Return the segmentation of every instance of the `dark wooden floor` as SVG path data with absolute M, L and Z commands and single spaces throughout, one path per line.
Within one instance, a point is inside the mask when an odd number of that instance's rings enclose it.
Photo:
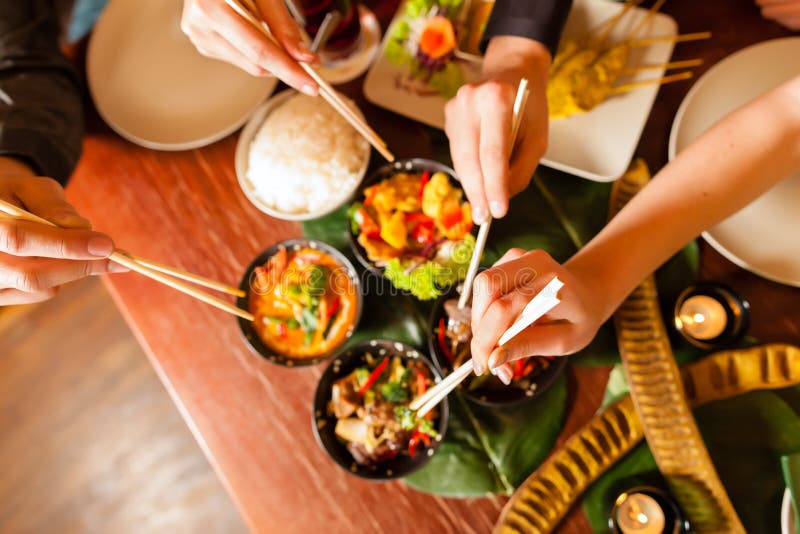
M 0 533 L 87 532 L 244 532 L 243 522 L 98 278 L 64 288 L 56 299 L 33 308 L 0 309 Z

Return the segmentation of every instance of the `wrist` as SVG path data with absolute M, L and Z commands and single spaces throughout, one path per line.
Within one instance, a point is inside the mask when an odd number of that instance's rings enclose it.
M 522 78 L 526 77 L 532 81 L 546 82 L 549 70 L 551 58 L 548 49 L 541 43 L 528 38 L 513 36 L 496 36 L 490 40 L 484 59 L 482 79 L 498 79 L 515 84 Z

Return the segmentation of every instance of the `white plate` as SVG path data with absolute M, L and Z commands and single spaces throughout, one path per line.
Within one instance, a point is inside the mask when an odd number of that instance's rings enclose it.
M 669 151 L 670 160 L 693 140 L 724 116 L 784 81 L 800 73 L 800 37 L 773 40 L 750 46 L 721 61 L 700 78 L 684 99 L 676 115 L 670 136 Z M 797 209 L 800 204 L 800 173 L 784 180 L 758 199 L 718 225 L 703 233 L 703 237 L 717 250 L 735 264 L 771 280 L 800 287 L 800 234 L 797 230 L 800 220 Z
M 249 165 L 249 158 L 250 146 L 264 121 L 271 112 L 298 93 L 292 89 L 287 89 L 276 94 L 261 105 L 252 115 L 240 134 L 237 143 L 235 154 L 235 169 L 239 185 L 246 197 L 256 208 L 269 215 L 279 219 L 299 221 L 314 219 L 325 215 L 337 209 L 349 201 L 359 186 L 368 168 L 372 149 L 367 150 L 363 164 L 359 171 L 359 177 L 349 194 L 344 196 L 341 201 L 331 204 L 322 211 L 311 213 L 284 213 L 273 208 L 262 199 L 247 176 Z M 363 119 L 363 114 L 355 107 L 356 113 Z
M 98 112 L 115 131 L 132 142 L 150 148 L 165 150 L 184 150 L 209 144 L 231 133 L 241 126 L 258 105 L 274 90 L 278 80 L 271 78 L 255 78 L 227 63 L 206 58 L 199 54 L 180 28 L 182 0 L 112 0 L 104 10 L 90 40 L 87 58 L 87 72 L 89 87 Z
M 785 491 L 782 502 L 781 511 L 781 533 L 784 534 L 800 534 L 800 533 L 796 532 L 794 526 L 794 516 L 791 499 L 791 494 L 788 488 Z
M 611 98 L 590 112 L 563 119 L 550 120 L 549 148 L 541 161 L 545 165 L 596 181 L 613 181 L 622 175 L 629 165 L 659 88 L 654 85 L 637 89 Z M 438 95 L 422 96 L 400 87 L 395 80 L 404 70 L 389 63 L 381 52 L 367 75 L 364 87 L 365 96 L 373 103 L 437 128 L 443 129 L 445 99 Z M 585 34 L 587 30 L 597 27 L 622 9 L 622 4 L 611 0 L 575 0 L 564 31 L 564 38 Z M 660 64 L 669 61 L 674 45 L 670 43 L 661 43 L 635 49 L 630 54 L 629 65 Z M 677 26 L 673 18 L 657 13 L 636 37 L 674 36 L 677 32 Z M 610 43 L 624 40 L 633 26 L 647 14 L 648 10 L 636 8 L 631 10 L 609 35 Z M 654 69 L 624 78 L 624 83 L 662 77 L 663 69 Z M 462 73 L 468 82 L 477 78 L 479 70 L 463 67 Z

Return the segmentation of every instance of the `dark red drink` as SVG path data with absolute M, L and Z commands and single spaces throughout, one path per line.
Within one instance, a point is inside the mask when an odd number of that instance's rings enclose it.
M 323 50 L 323 54 L 333 59 L 347 56 L 358 47 L 361 34 L 361 27 L 357 0 L 299 0 L 306 20 L 306 31 L 313 40 L 325 16 L 329 12 L 335 10 L 341 14 L 342 19 L 331 35 Z

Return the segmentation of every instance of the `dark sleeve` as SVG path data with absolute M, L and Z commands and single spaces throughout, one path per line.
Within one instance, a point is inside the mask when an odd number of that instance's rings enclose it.
M 554 57 L 562 31 L 572 4 L 572 0 L 496 0 L 482 39 L 482 46 L 485 50 L 489 40 L 494 36 L 505 35 L 524 37 L 540 42 L 548 48 Z
M 52 177 L 65 184 L 80 155 L 83 131 L 80 82 L 73 67 L 60 51 L 58 18 L 50 0 L 0 0 L 0 155 L 17 157 L 32 165 L 40 174 Z

